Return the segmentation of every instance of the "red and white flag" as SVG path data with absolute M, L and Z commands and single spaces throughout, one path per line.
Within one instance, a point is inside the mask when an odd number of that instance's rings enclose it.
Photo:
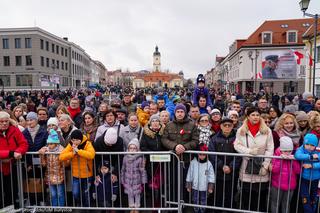
M 309 66 L 312 66 L 313 65 L 313 61 L 312 54 L 311 56 L 309 52 L 308 54 L 309 62 Z
M 301 59 L 305 58 L 304 57 L 304 55 L 298 51 L 296 51 L 292 49 L 291 50 L 293 53 L 296 59 L 298 65 L 302 64 L 301 63 Z

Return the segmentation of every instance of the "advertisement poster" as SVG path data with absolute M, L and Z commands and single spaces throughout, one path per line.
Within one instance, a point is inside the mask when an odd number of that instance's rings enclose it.
M 293 79 L 297 78 L 298 63 L 301 61 L 297 59 L 297 55 L 303 55 L 297 51 L 289 50 L 276 50 L 274 51 L 266 51 L 262 52 L 262 71 L 261 75 L 260 75 L 262 79 Z

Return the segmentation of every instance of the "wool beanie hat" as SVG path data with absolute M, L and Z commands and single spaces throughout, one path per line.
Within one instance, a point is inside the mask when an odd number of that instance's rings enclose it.
M 313 94 L 310 92 L 304 92 L 302 96 L 305 101 L 308 97 L 313 97 Z
M 10 118 L 10 117 L 9 113 L 8 113 L 4 111 L 0 111 L 0 118 L 3 118 L 1 119 L 6 118 Z
M 110 145 L 116 144 L 118 138 L 117 131 L 115 128 L 109 128 L 106 132 L 104 138 L 104 140 L 105 144 Z
M 151 116 L 149 120 L 151 123 L 152 120 L 156 120 L 160 121 L 160 119 L 159 115 L 155 114 Z
M 197 78 L 197 85 L 200 81 L 201 82 L 205 83 L 205 76 L 204 78 L 203 74 L 199 74 Z
M 137 151 L 140 151 L 140 144 L 138 139 L 137 138 L 133 138 L 128 144 L 128 147 L 127 147 L 129 150 L 130 145 L 135 145 L 137 147 Z
M 52 125 L 54 125 L 58 127 L 58 119 L 56 117 L 52 117 L 48 119 L 50 120 L 47 121 L 47 126 Z
M 73 139 L 77 139 L 82 141 L 83 139 L 83 135 L 81 131 L 77 129 L 78 130 L 74 130 L 71 134 L 71 137 L 70 135 L 71 141 Z
M 186 108 L 184 104 L 177 104 L 175 107 L 174 112 L 176 113 L 177 110 L 182 110 L 186 113 L 187 112 Z
M 280 150 L 283 151 L 292 151 L 293 149 L 293 142 L 291 138 L 287 136 L 284 136 L 280 138 Z
M 52 129 L 50 129 L 50 132 L 47 140 L 47 144 L 60 144 L 60 141 L 58 135 L 56 131 Z
M 229 119 L 232 115 L 236 115 L 238 118 L 239 116 L 238 112 L 234 110 L 230 110 L 228 113 L 228 117 Z
M 218 109 L 213 109 L 211 112 L 211 114 L 217 113 L 221 114 L 220 110 Z
M 36 113 L 34 112 L 29 112 L 26 117 L 26 120 L 38 120 L 38 117 Z
M 318 145 L 318 140 L 317 136 L 311 133 L 309 133 L 305 135 L 304 140 L 304 145 L 308 144 L 311 145 L 315 146 L 316 148 Z
M 296 118 L 297 122 L 302 121 L 308 121 L 309 119 L 308 115 L 303 111 L 299 111 L 296 116 Z
M 110 162 L 106 160 L 104 160 L 101 165 L 101 167 L 104 166 L 102 167 L 106 167 L 110 169 Z
M 141 109 L 144 109 L 147 105 L 149 108 L 149 102 L 147 101 L 143 101 L 141 105 Z

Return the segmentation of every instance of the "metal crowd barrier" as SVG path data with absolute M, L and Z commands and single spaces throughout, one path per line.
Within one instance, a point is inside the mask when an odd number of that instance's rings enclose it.
M 73 177 L 73 168 L 76 164 L 65 161 L 62 165 L 62 172 L 63 180 L 59 187 L 46 178 L 52 168 L 46 167 L 37 152 L 28 152 L 21 160 L 14 162 L 10 160 L 10 175 L 0 175 L 1 188 L 0 203 L 0 212 L 7 212 L 15 207 L 15 211 L 58 208 L 63 209 L 131 211 L 135 210 L 148 212 L 157 211 L 169 211 L 180 212 L 184 209 L 196 212 L 293 212 L 303 212 L 303 205 L 299 195 L 303 178 L 301 177 L 302 167 L 297 170 L 294 160 L 289 160 L 274 156 L 255 156 L 233 153 L 188 151 L 179 156 L 171 152 L 141 152 L 137 153 L 127 152 L 98 152 L 93 162 L 87 161 L 84 174 L 92 172 L 92 176 L 79 181 Z M 125 155 L 139 154 L 143 159 L 143 168 L 147 174 L 147 181 L 139 188 L 140 200 L 140 206 L 129 207 L 127 193 L 124 189 L 121 176 L 122 163 Z M 294 172 L 298 174 L 289 174 L 288 185 L 296 175 L 296 187 L 288 193 L 278 187 L 274 187 L 272 183 L 272 173 L 268 172 L 265 176 L 261 175 L 255 176 L 252 162 L 251 174 L 240 172 L 247 167 L 242 164 L 250 159 L 256 159 L 271 160 L 280 159 L 280 171 L 284 168 L 289 169 L 290 173 Z M 115 175 L 117 181 L 98 181 L 97 177 L 99 170 L 99 165 L 107 161 L 111 166 L 111 173 Z M 206 154 L 204 174 L 200 167 L 195 171 L 195 160 L 200 154 Z M 214 181 L 212 194 L 208 191 L 211 179 L 210 172 L 214 171 Z M 278 178 L 281 183 L 284 173 L 279 171 Z M 46 153 L 45 156 L 58 155 L 55 153 Z M 110 197 L 106 190 L 115 195 Z M 204 192 L 200 189 L 204 182 Z M 189 179 L 195 176 L 199 179 Z M 1 171 L 3 171 L 3 164 L 1 164 Z M 229 169 L 222 166 L 228 165 Z M 92 163 L 92 167 L 87 164 Z M 78 188 L 74 187 L 78 183 Z M 103 197 L 101 200 L 101 192 Z

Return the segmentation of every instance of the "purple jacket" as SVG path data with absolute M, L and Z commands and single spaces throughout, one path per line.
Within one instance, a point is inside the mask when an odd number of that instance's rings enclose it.
M 193 103 L 194 105 L 198 105 L 198 96 L 203 95 L 206 97 L 206 102 L 207 106 L 211 106 L 212 105 L 212 101 L 210 96 L 208 88 L 204 87 L 205 88 L 200 88 L 196 87 L 193 93 Z
M 286 191 L 289 190 L 293 190 L 296 188 L 297 184 L 297 176 L 300 172 L 300 166 L 299 161 L 295 160 L 272 159 L 272 186 L 276 188 L 279 188 Z M 277 148 L 274 155 L 276 156 L 280 156 L 281 154 L 280 150 L 281 149 Z M 292 166 L 291 164 L 292 161 Z
M 146 184 L 147 182 L 147 176 L 146 171 L 144 165 L 144 160 L 142 156 L 137 154 L 135 155 L 126 155 L 123 159 L 123 163 L 121 171 L 121 183 L 123 184 L 125 193 L 130 195 L 134 195 L 139 194 L 142 192 L 142 184 Z

